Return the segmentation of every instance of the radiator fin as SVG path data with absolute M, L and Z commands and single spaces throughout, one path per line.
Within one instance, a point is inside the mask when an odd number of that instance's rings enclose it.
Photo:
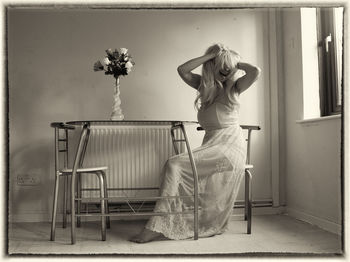
M 158 188 L 160 183 L 160 177 L 161 171 L 167 159 L 175 154 L 170 133 L 170 126 L 159 125 L 135 126 L 131 125 L 127 126 L 99 125 L 91 127 L 90 140 L 89 141 L 84 162 L 84 166 L 108 166 L 108 171 L 106 172 L 108 189 L 108 195 L 112 197 L 125 196 L 155 196 L 159 194 L 157 189 L 150 190 L 148 189 L 136 190 L 131 188 Z M 98 197 L 100 193 L 97 190 L 99 181 L 95 175 L 82 176 L 83 197 Z M 178 129 L 175 133 L 177 139 L 181 138 L 181 133 Z M 180 152 L 184 152 L 185 147 L 182 143 L 179 147 Z M 115 190 L 121 188 L 125 190 Z

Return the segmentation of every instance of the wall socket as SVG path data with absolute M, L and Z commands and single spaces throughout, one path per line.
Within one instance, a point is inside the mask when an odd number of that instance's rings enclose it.
M 36 175 L 28 174 L 19 174 L 21 175 L 17 175 L 17 185 L 22 186 L 34 186 L 39 184 L 39 180 L 37 176 Z

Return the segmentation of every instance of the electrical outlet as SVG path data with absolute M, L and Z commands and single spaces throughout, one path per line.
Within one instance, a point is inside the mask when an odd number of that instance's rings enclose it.
M 38 185 L 39 183 L 39 178 L 38 180 L 37 176 L 29 174 L 20 174 L 22 175 L 17 175 L 17 185 L 22 186 L 31 186 Z

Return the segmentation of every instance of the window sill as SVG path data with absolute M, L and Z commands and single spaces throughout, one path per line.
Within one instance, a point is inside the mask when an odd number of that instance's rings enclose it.
M 339 119 L 341 118 L 341 114 L 337 114 L 337 115 L 326 116 L 322 117 L 313 118 L 301 120 L 296 120 L 296 123 L 301 124 L 308 123 L 319 122 L 329 120 L 335 119 Z

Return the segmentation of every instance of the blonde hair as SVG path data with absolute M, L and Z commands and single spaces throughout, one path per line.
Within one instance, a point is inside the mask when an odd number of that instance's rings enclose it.
M 234 51 L 229 49 L 221 44 L 214 44 L 206 50 L 205 54 L 210 54 L 216 52 L 218 46 L 221 50 L 218 56 L 213 59 L 207 61 L 203 64 L 202 69 L 202 75 L 200 84 L 198 90 L 198 94 L 196 98 L 194 103 L 197 110 L 202 106 L 207 106 L 211 105 L 218 94 L 223 88 L 223 84 L 219 80 L 215 79 L 215 73 L 220 69 L 232 69 L 236 68 L 238 61 L 239 63 L 240 58 L 239 54 Z

